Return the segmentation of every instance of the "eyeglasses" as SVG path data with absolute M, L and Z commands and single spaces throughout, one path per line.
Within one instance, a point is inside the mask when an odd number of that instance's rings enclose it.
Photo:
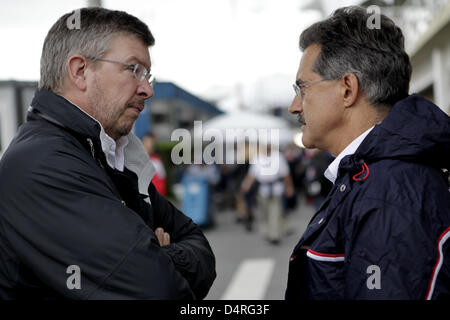
M 115 63 L 124 65 L 129 67 L 129 68 L 133 73 L 136 78 L 140 81 L 144 81 L 146 78 L 150 85 L 152 88 L 155 82 L 155 78 L 154 75 L 149 72 L 145 67 L 140 64 L 131 64 L 118 61 L 114 60 L 100 58 L 90 57 L 85 57 L 88 59 L 95 61 L 101 61 Z
M 305 95 L 305 88 L 313 84 L 318 83 L 324 81 L 331 80 L 333 79 L 321 79 L 317 80 L 308 82 L 304 82 L 300 84 L 293 84 L 293 87 L 296 94 L 299 99 L 303 99 Z

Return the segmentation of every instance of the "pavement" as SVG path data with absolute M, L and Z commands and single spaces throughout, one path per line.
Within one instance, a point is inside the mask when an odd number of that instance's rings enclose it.
M 206 299 L 211 300 L 283 300 L 286 287 L 289 259 L 293 249 L 297 243 L 314 213 L 313 206 L 306 204 L 305 199 L 299 199 L 299 207 L 287 215 L 287 232 L 278 245 L 269 244 L 259 232 L 258 223 L 258 212 L 256 211 L 253 231 L 249 232 L 245 229 L 243 223 L 236 223 L 236 213 L 230 209 L 213 212 L 215 223 L 214 227 L 204 230 L 205 235 L 209 241 L 216 258 L 216 267 L 217 277 Z

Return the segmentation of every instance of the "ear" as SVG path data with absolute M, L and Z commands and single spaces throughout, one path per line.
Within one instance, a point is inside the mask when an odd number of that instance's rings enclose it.
M 74 55 L 69 58 L 67 62 L 68 72 L 68 82 L 79 90 L 81 91 L 85 91 L 87 87 L 86 75 L 87 65 L 87 59 L 80 55 Z
M 354 105 L 358 97 L 359 91 L 359 86 L 358 79 L 354 73 L 347 73 L 341 78 L 342 90 L 343 95 L 342 96 L 344 104 L 344 107 L 350 107 Z

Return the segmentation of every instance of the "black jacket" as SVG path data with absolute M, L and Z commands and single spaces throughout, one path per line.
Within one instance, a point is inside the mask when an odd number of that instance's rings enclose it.
M 386 119 L 370 132 L 353 155 L 347 155 L 341 160 L 336 181 L 324 203 L 313 218 L 293 252 L 291 257 L 286 295 L 286 299 L 436 299 L 450 296 L 450 196 L 448 178 L 441 169 L 450 169 L 450 118 L 436 106 L 418 95 L 412 95 L 394 105 Z
M 26 121 L 0 160 L 0 299 L 53 299 L 57 298 L 92 299 L 201 299 L 206 296 L 215 278 L 215 258 L 208 242 L 198 227 L 157 192 L 152 183 L 148 188 L 148 196 L 139 192 L 139 180 L 137 175 L 126 167 L 123 173 L 112 169 L 107 165 L 100 141 L 100 124 L 62 97 L 48 91 L 37 90 Z M 160 226 L 171 235 L 171 244 L 161 248 L 153 230 Z M 80 290 L 67 285 L 73 273 L 71 265 L 80 269 Z

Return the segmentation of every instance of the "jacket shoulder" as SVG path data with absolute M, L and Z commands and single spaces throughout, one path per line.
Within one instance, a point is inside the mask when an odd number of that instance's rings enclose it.
M 353 186 L 354 192 L 347 204 L 352 206 L 347 208 L 349 220 L 358 223 L 369 218 L 376 225 L 383 226 L 392 225 L 399 232 L 404 229 L 409 230 L 414 226 L 429 237 L 436 238 L 446 228 L 450 225 L 450 194 L 448 186 L 439 169 L 416 163 L 387 159 L 369 165 L 370 173 L 369 177 L 361 183 L 356 181 Z
M 423 164 L 392 159 L 384 159 L 368 165 L 370 172 L 369 177 L 363 182 L 360 189 L 361 193 L 360 198 L 373 199 L 384 201 L 393 205 L 406 206 L 418 206 L 421 201 L 448 202 L 450 199 L 448 186 L 440 169 L 435 168 Z M 359 182 L 354 183 L 359 184 Z
M 3 156 L 0 162 L 0 189 L 6 188 L 8 193 L 25 191 L 24 186 L 29 186 L 38 180 L 42 182 L 58 175 L 61 179 L 65 180 L 71 178 L 75 174 L 77 178 L 85 173 L 89 174 L 95 165 L 94 159 L 75 137 L 66 132 L 51 125 L 37 126 L 34 122 L 23 125 Z
M 7 163 L 15 166 L 30 167 L 43 161 L 51 161 L 57 154 L 61 152 L 67 155 L 85 154 L 89 155 L 87 152 L 83 151 L 83 147 L 79 141 L 73 136 L 64 130 L 50 124 L 46 125 L 41 123 L 44 121 L 30 121 L 21 126 L 16 136 L 7 149 L 2 159 L 2 163 Z

